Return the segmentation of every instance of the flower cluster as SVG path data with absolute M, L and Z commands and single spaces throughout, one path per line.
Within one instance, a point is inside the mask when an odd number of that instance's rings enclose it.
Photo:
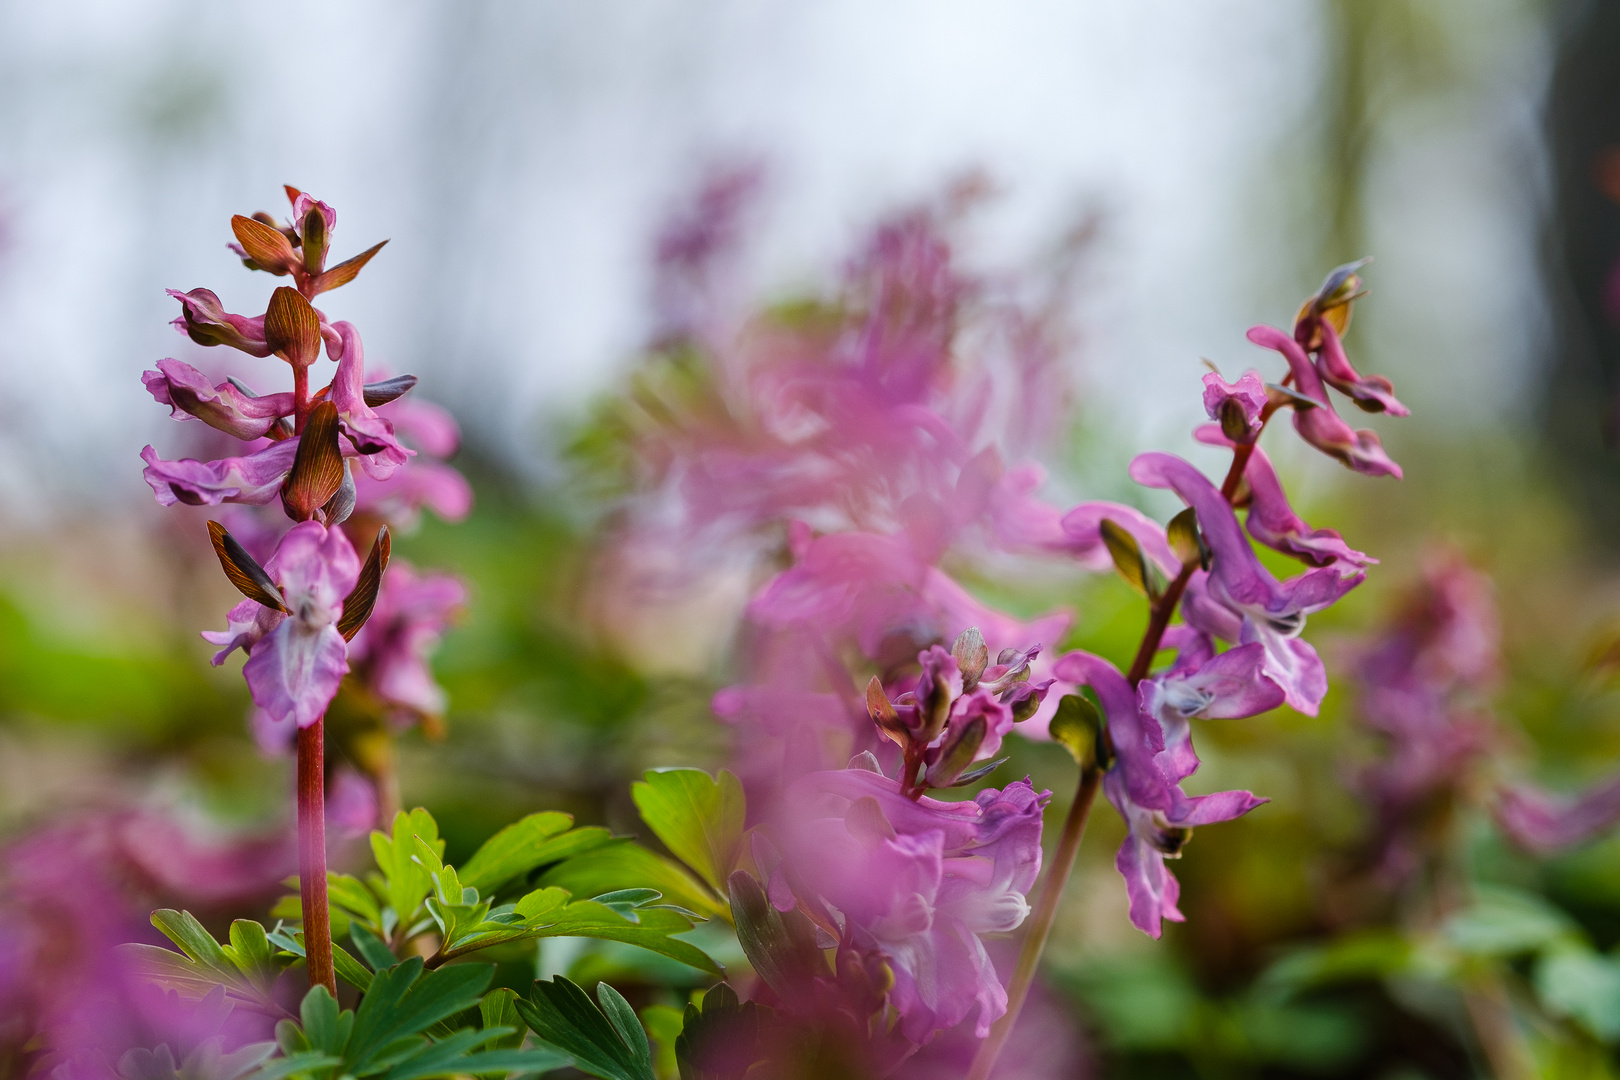
M 1150 599 L 1150 629 L 1128 673 L 1087 652 L 1071 652 L 1057 660 L 1053 673 L 1061 686 L 1088 686 L 1101 706 L 1103 790 L 1130 827 L 1115 864 L 1127 882 L 1132 923 L 1156 938 L 1165 919 L 1180 921 L 1179 886 L 1164 861 L 1179 856 L 1194 827 L 1237 818 L 1265 801 L 1244 790 L 1189 797 L 1180 787 L 1200 765 L 1191 738 L 1191 720 L 1247 718 L 1285 703 L 1308 716 L 1316 714 L 1327 688 L 1325 668 L 1315 650 L 1300 637 L 1309 616 L 1331 605 L 1362 582 L 1371 559 L 1347 546 L 1336 531 L 1312 528 L 1291 509 L 1271 463 L 1256 443 L 1271 417 L 1281 408 L 1293 408 L 1295 430 L 1311 445 L 1361 473 L 1400 476 L 1371 431 L 1352 431 L 1337 415 L 1323 387 L 1330 384 L 1367 410 L 1406 414 L 1382 377 L 1358 375 L 1345 356 L 1341 342 L 1360 283 L 1356 263 L 1336 269 L 1299 312 L 1292 334 L 1264 325 L 1249 330 L 1249 340 L 1283 354 L 1289 369 L 1279 384 L 1268 384 L 1252 369 L 1232 384 L 1213 371 L 1205 377 L 1204 406 L 1213 423 L 1194 432 L 1199 441 L 1231 448 L 1231 467 L 1219 488 L 1187 460 L 1157 451 L 1137 456 L 1129 470 L 1138 484 L 1173 491 L 1189 508 L 1164 529 L 1137 516 L 1116 520 L 1110 508 L 1084 504 L 1063 517 L 1060 525 L 1077 540 L 1102 532 L 1117 568 Z M 1280 581 L 1259 562 L 1251 540 L 1297 559 L 1309 569 Z M 1153 674 L 1150 663 L 1160 647 L 1176 651 L 1169 668 Z M 1182 623 L 1170 625 L 1178 606 Z
M 209 461 L 162 459 L 150 445 L 143 450 L 144 476 L 160 504 L 234 508 L 279 505 L 294 526 L 284 531 L 269 518 L 233 510 L 209 529 L 226 574 L 246 598 L 227 615 L 227 630 L 202 635 L 217 646 L 216 666 L 239 647 L 250 656 L 243 670 L 256 706 L 255 731 L 266 748 L 285 747 L 295 729 L 309 726 L 324 714 L 351 667 L 364 673 L 368 690 L 389 708 L 431 718 L 443 711 L 443 697 L 425 666 L 426 654 L 464 598 L 458 581 L 434 574 L 420 577 L 398 564 L 389 575 L 390 528 L 410 527 L 424 506 L 453 521 L 470 510 L 471 492 L 461 475 L 441 461 L 456 451 L 460 436 L 453 419 L 435 406 L 406 396 L 417 379 L 368 369 L 359 332 L 349 321 L 331 321 L 311 300 L 353 280 L 383 244 L 331 267 L 326 265 L 337 212 L 311 195 L 289 188 L 293 222 L 282 226 L 265 214 L 234 217 L 235 250 L 248 267 L 292 279 L 293 285 L 276 288 L 263 316 L 236 316 L 212 290 L 169 291 L 182 305 L 174 326 L 198 345 L 231 347 L 256 357 L 277 356 L 290 366 L 294 390 L 259 394 L 234 375 L 216 384 L 189 363 L 165 358 L 143 376 L 144 385 L 179 420 L 198 420 L 246 444 L 239 453 Z M 310 375 L 323 350 L 336 365 L 328 385 L 312 391 Z M 372 612 L 387 612 L 387 624 L 356 641 Z M 357 551 L 369 543 L 372 551 L 363 566 Z

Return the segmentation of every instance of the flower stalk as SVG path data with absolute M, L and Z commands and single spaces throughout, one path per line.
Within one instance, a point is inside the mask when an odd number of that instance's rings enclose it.
M 322 985 L 335 995 L 336 987 L 328 898 L 324 811 L 324 722 L 324 717 L 297 732 L 297 806 L 301 905 L 307 965 L 310 986 Z

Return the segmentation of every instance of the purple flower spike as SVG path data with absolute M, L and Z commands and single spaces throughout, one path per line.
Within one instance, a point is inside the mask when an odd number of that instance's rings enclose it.
M 1411 411 L 1394 396 L 1392 384 L 1386 377 L 1376 375 L 1361 376 L 1349 362 L 1340 338 L 1330 320 L 1323 318 L 1316 322 L 1323 343 L 1318 355 L 1317 369 L 1324 380 L 1353 400 L 1364 410 L 1375 412 L 1381 411 L 1397 417 L 1409 416 Z
M 143 373 L 142 382 L 159 403 L 171 406 L 173 418 L 179 420 L 196 418 L 239 439 L 250 441 L 264 436 L 279 418 L 291 415 L 294 410 L 294 396 L 288 392 L 254 397 L 228 382 L 214 386 L 194 367 L 173 359 L 158 360 L 158 370 Z
M 165 290 L 183 304 L 182 317 L 173 321 L 174 326 L 196 343 L 204 346 L 227 345 L 258 357 L 268 356 L 271 350 L 265 336 L 263 315 L 250 318 L 226 312 L 218 296 L 206 287 L 189 291 Z
M 147 465 L 142 474 L 160 505 L 171 506 L 181 501 L 189 505 L 217 505 L 224 503 L 266 504 L 277 497 L 283 482 L 291 471 L 298 446 L 298 439 L 289 439 L 271 444 L 248 455 L 203 462 L 192 459 L 166 461 L 158 457 L 153 447 L 147 445 L 140 455 Z
M 1227 383 L 1216 371 L 1205 374 L 1203 381 L 1205 387 L 1203 400 L 1208 416 L 1219 424 L 1229 439 L 1236 443 L 1253 443 L 1261 431 L 1261 415 L 1268 401 L 1268 395 L 1264 384 L 1257 372 L 1251 370 L 1244 373 L 1235 384 Z
M 1317 403 L 1313 406 L 1297 405 L 1294 411 L 1294 427 L 1306 442 L 1358 472 L 1372 476 L 1388 475 L 1401 478 L 1401 468 L 1387 456 L 1376 433 L 1369 430 L 1354 430 L 1340 417 L 1329 402 L 1319 374 L 1303 350 L 1291 336 L 1273 327 L 1261 325 L 1250 329 L 1247 336 L 1256 344 L 1282 353 L 1289 363 L 1299 394 Z
M 336 626 L 344 601 L 359 577 L 360 561 L 343 532 L 312 521 L 296 524 L 283 538 L 274 557 L 265 568 L 278 585 L 293 615 L 278 617 L 273 630 L 253 644 L 243 671 L 254 701 L 273 728 L 308 727 L 322 716 L 348 669 L 347 643 Z

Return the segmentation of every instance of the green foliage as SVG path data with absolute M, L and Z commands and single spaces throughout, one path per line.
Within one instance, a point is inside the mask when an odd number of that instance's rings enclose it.
M 788 998 L 826 969 L 825 960 L 816 945 L 815 927 L 798 907 L 786 912 L 779 911 L 771 904 L 759 882 L 744 870 L 731 874 L 730 891 L 734 919 L 740 944 L 757 973 L 780 996 Z
M 280 972 L 303 952 L 273 948 L 271 937 L 260 923 L 238 919 L 231 925 L 229 945 L 221 945 L 190 913 L 161 908 L 151 915 L 151 924 L 179 947 L 182 953 L 144 944 L 120 945 L 120 951 L 133 960 L 137 970 L 157 984 L 191 1000 L 201 1000 L 220 986 L 231 1001 L 267 1015 L 279 1016 L 285 1013 L 271 995 L 271 988 Z
M 627 841 L 617 841 L 611 845 L 593 850 L 587 858 L 570 859 L 545 872 L 539 879 L 539 884 L 560 887 L 579 895 L 592 895 L 640 886 L 658 889 L 667 901 L 709 918 L 718 916 L 729 920 L 730 912 L 724 901 L 678 863 Z
M 701 950 L 674 936 L 693 929 L 694 921 L 714 912 L 717 902 L 680 868 L 647 852 L 639 857 L 610 856 L 610 874 L 593 871 L 600 855 L 629 848 L 600 827 L 573 829 L 568 814 L 536 813 L 495 834 L 467 861 L 465 873 L 443 861 L 444 846 L 432 815 L 420 808 L 396 816 L 391 833 L 374 832 L 371 839 L 378 870 L 363 882 L 348 875 L 328 874 L 335 936 L 341 923 L 370 972 L 348 953 L 334 951 L 339 976 L 365 990 L 372 973 L 393 965 L 405 944 L 431 930 L 437 933 L 440 946 L 429 962 L 435 966 L 486 948 L 549 937 L 576 936 L 629 943 L 716 975 L 722 969 Z M 571 869 L 559 876 L 591 898 L 574 900 L 574 890 L 549 883 L 519 892 L 506 902 L 494 903 L 504 889 L 518 887 L 533 870 L 564 859 Z M 682 904 L 664 903 L 664 886 L 674 886 L 675 900 L 694 900 L 699 913 Z M 286 897 L 275 911 L 290 917 L 298 912 L 296 897 Z M 625 871 L 647 870 L 644 878 Z
M 675 1042 L 675 1055 L 681 1080 L 740 1080 L 761 1053 L 759 1038 L 762 1027 L 770 1017 L 770 1011 L 754 1002 L 740 1003 L 734 991 L 722 983 L 704 994 L 701 1007 L 688 1003 L 679 1035 Z
M 276 1051 L 276 1044 L 269 1042 L 248 1044 L 228 1053 L 223 1052 L 223 1038 L 215 1038 L 204 1042 L 190 1053 L 177 1065 L 170 1047 L 161 1044 L 154 1050 L 139 1048 L 128 1050 L 119 1060 L 116 1071 L 121 1080 L 237 1080 L 251 1073 L 256 1077 L 269 1079 L 259 1066 Z
M 677 858 L 689 865 L 715 892 L 722 894 L 740 853 L 746 813 L 745 797 L 740 782 L 733 774 L 722 770 L 717 781 L 699 769 L 683 768 L 650 772 L 632 787 L 632 795 L 644 821 Z
M 251 1080 L 293 1077 L 321 1080 L 338 1077 L 414 1080 L 458 1075 L 545 1071 L 567 1064 L 567 1058 L 548 1050 L 520 1050 L 512 1046 L 513 1027 L 487 1022 L 491 1011 L 480 1008 L 481 1027 L 456 1024 L 453 1031 L 443 1025 L 495 995 L 482 995 L 494 969 L 484 965 L 462 965 L 426 972 L 419 956 L 379 972 L 357 1010 L 343 1010 L 324 987 L 313 987 L 303 999 L 299 1019 L 278 1022 L 275 1038 L 283 1056 L 268 1062 Z
M 656 1080 L 649 1041 L 628 1002 L 606 983 L 597 985 L 598 1009 L 578 986 L 560 976 L 549 982 L 535 980 L 528 999 L 515 1002 L 518 1012 L 540 1040 L 567 1055 L 577 1069 L 604 1080 Z

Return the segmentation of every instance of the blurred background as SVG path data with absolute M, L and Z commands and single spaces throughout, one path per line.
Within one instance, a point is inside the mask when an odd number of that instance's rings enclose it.
M 430 516 L 396 550 L 467 581 L 470 600 L 434 659 L 449 700 L 442 741 L 411 731 L 399 740 L 401 794 L 437 814 L 455 858 L 522 811 L 554 807 L 634 832 L 626 782 L 650 766 L 725 763 L 729 737 L 708 713 L 748 581 L 675 625 L 630 633 L 602 624 L 590 581 L 594 544 L 626 493 L 589 453 L 663 327 L 655 254 L 659 232 L 717 168 L 757 175 L 726 292 L 739 312 L 827 294 L 875 221 L 968 185 L 983 195 L 951 232 L 956 260 L 1009 289 L 1063 263 L 1064 371 L 1074 407 L 1045 455 L 1054 501 L 1109 497 L 1168 512 L 1127 482 L 1124 464 L 1149 447 L 1187 452 L 1206 358 L 1230 374 L 1258 360 L 1243 329 L 1287 320 L 1332 265 L 1372 254 L 1352 345 L 1359 367 L 1391 377 L 1414 418 L 1373 421 L 1407 479 L 1372 482 L 1282 446 L 1278 458 L 1301 513 L 1383 560 L 1369 583 L 1312 628 L 1337 685 L 1320 719 L 1280 713 L 1210 734 L 1201 784 L 1252 788 L 1275 801 L 1249 819 L 1203 832 L 1179 867 L 1190 922 L 1154 944 L 1130 929 L 1111 856 L 1119 826 L 1099 821 L 1053 946 L 1052 1012 L 1073 1038 L 1072 1076 L 1468 1076 L 1492 1059 L 1449 1000 L 1372 967 L 1314 997 L 1279 997 L 1277 960 L 1395 917 L 1334 915 L 1335 883 L 1367 822 L 1344 762 L 1371 752 L 1344 666 L 1435 561 L 1459 560 L 1488 576 L 1502 623 L 1501 675 L 1480 704 L 1502 730 L 1504 771 L 1568 790 L 1608 774 L 1620 750 L 1620 719 L 1599 655 L 1620 616 L 1615 380 L 1620 344 L 1620 5 L 1520 0 L 1316 0 L 1299 4 L 783 2 L 218 4 L 0 4 L 0 840 L 16 843 L 105 814 L 158 814 L 200 851 L 280 834 L 289 763 L 253 749 L 238 661 L 214 670 L 198 629 L 217 629 L 232 599 L 192 516 L 161 512 L 140 476 L 139 447 L 194 453 L 138 379 L 158 358 L 201 353 L 167 325 L 177 312 L 163 289 L 214 288 L 232 311 L 259 312 L 276 282 L 244 271 L 226 248 L 230 214 L 282 209 L 282 182 L 336 206 L 340 258 L 386 237 L 390 246 L 325 309 L 364 328 L 374 362 L 421 376 L 420 393 L 457 417 L 476 508 L 454 526 Z M 1478 813 L 1457 829 L 1471 875 L 1543 905 L 1600 958 L 1620 940 L 1620 847 L 1610 840 L 1540 861 L 1509 850 Z M 1620 965 L 1539 1009 L 1569 1075 L 1610 1075 L 1620 1024 Z M 1029 615 L 1058 597 L 1080 615 L 1071 644 L 1127 656 L 1142 618 L 1119 582 L 1053 575 L 996 597 Z M 115 885 L 140 904 L 183 901 L 218 918 L 261 911 L 274 882 L 213 891 L 120 847 Z M 1062 793 L 1072 785 L 1062 752 L 1026 744 L 1010 766 Z M 1534 956 L 1488 952 L 1507 974 L 1535 984 Z

